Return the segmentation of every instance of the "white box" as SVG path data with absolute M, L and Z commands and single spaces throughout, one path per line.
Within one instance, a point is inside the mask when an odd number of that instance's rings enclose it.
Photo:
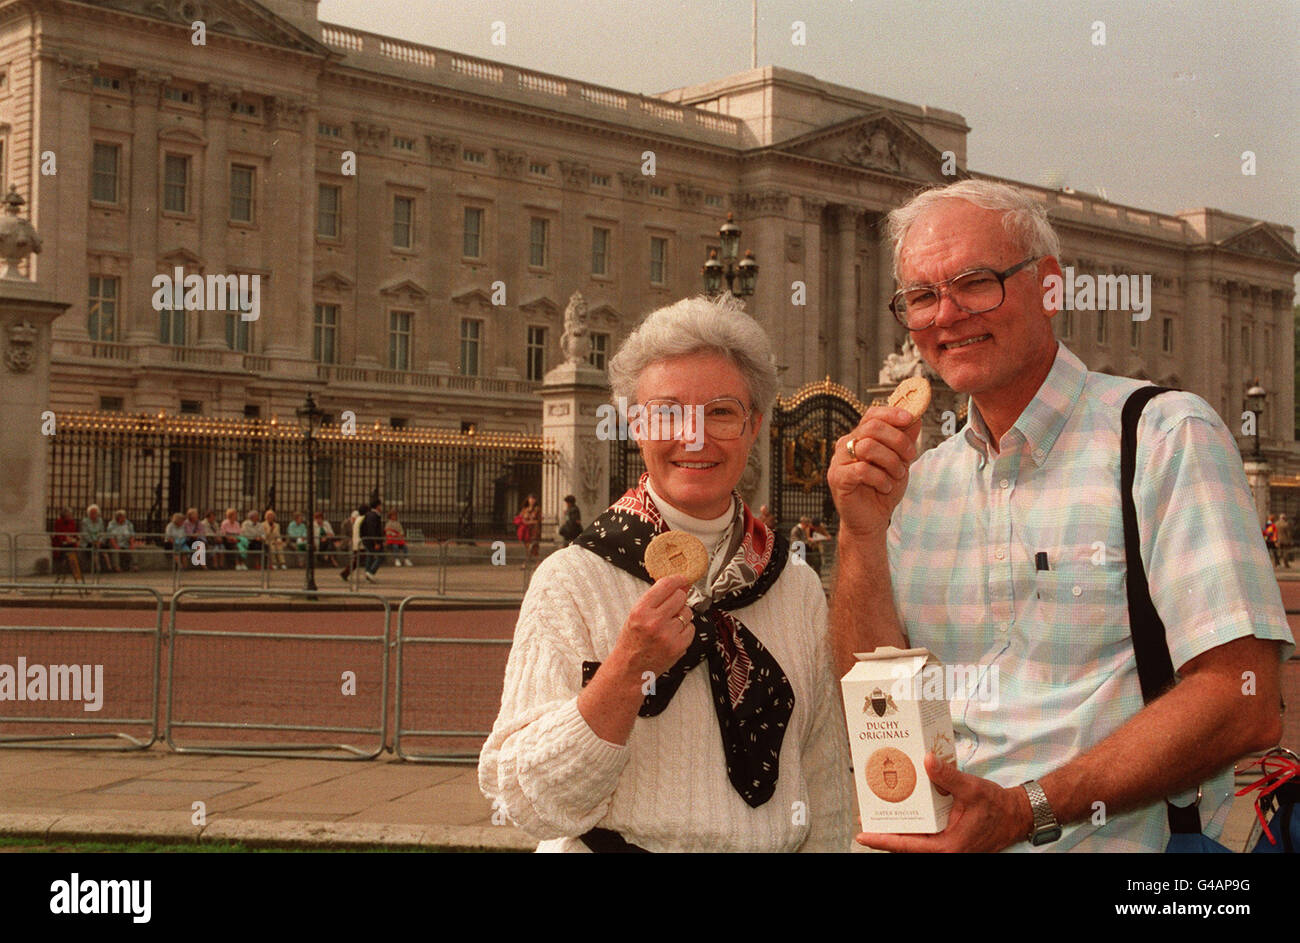
M 940 793 L 924 771 L 924 755 L 932 751 L 942 761 L 955 763 L 954 735 L 947 697 L 924 697 L 920 672 L 942 670 L 934 656 L 923 648 L 905 649 L 882 647 L 871 653 L 854 655 L 859 661 L 841 680 L 863 831 L 889 833 L 936 833 L 945 828 L 953 797 Z

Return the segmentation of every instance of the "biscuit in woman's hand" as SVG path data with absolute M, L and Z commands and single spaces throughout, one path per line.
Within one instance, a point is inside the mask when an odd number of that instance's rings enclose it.
M 703 543 L 690 534 L 679 531 L 668 531 L 653 537 L 646 549 L 644 559 L 646 568 L 652 578 L 656 581 L 668 575 L 677 574 L 685 576 L 691 584 L 698 582 L 708 571 L 708 553 Z
M 888 398 L 887 404 L 891 407 L 902 408 L 911 414 L 914 422 L 919 419 L 929 407 L 931 400 L 931 387 L 929 382 L 924 376 L 915 376 L 903 380 Z

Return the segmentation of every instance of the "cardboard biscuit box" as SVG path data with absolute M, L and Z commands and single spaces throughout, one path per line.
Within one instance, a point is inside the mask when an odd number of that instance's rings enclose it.
M 933 786 L 924 769 L 924 754 L 933 751 L 941 761 L 955 762 L 953 726 L 946 697 L 923 697 L 920 673 L 942 670 L 935 658 L 924 648 L 905 649 L 882 647 L 869 654 L 856 654 L 857 664 L 842 678 L 842 687 L 863 831 L 889 833 L 934 833 L 944 830 L 953 799 Z

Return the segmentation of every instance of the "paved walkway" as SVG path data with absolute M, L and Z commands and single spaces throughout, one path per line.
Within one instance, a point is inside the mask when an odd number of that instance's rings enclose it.
M 237 841 L 250 845 L 336 847 L 376 846 L 471 851 L 531 851 L 537 843 L 510 825 L 492 825 L 493 809 L 477 788 L 476 766 L 417 764 L 389 758 L 366 761 L 344 761 L 177 754 L 157 745 L 144 752 L 0 749 L 0 835 L 41 838 L 49 841 L 131 839 L 163 841 Z
M 493 825 L 493 808 L 479 792 L 474 765 L 416 764 L 389 758 L 370 761 L 341 761 L 174 754 L 156 744 L 151 750 L 128 753 L 62 750 L 0 750 L 0 836 L 39 838 L 49 842 L 132 839 L 171 842 L 208 841 L 241 842 L 250 846 L 341 848 L 385 847 L 453 851 L 532 851 L 536 842 L 509 824 Z M 1222 841 L 1234 851 L 1244 850 L 1254 823 L 1252 800 L 1236 799 Z M 197 824 L 196 803 L 203 803 L 205 824 Z

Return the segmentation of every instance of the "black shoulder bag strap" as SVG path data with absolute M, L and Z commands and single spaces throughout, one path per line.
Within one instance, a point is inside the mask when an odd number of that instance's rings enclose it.
M 1143 410 L 1150 399 L 1171 389 L 1147 385 L 1134 391 L 1124 404 L 1121 420 L 1121 497 L 1127 574 L 1126 587 L 1133 646 L 1144 703 L 1150 703 L 1174 683 L 1174 670 L 1167 642 L 1165 627 L 1154 606 L 1141 556 L 1137 516 L 1133 493 L 1136 465 L 1137 425 Z M 1201 832 L 1199 803 L 1182 808 L 1166 802 L 1171 834 L 1195 834 Z

